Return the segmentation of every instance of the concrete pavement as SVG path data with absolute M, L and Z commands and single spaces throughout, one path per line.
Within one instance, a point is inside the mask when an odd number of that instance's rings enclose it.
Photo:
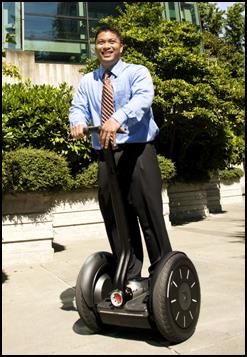
M 109 250 L 108 242 L 103 239 L 94 239 L 72 242 L 64 247 L 57 245 L 53 261 L 49 263 L 35 266 L 10 268 L 4 270 L 2 287 L 3 301 L 2 305 L 3 309 L 2 335 L 3 355 L 137 355 L 245 355 L 244 295 L 245 236 L 244 196 L 243 202 L 226 205 L 222 213 L 212 214 L 204 220 L 173 226 L 169 233 L 172 245 L 174 250 L 185 251 L 193 262 L 198 272 L 201 286 L 201 310 L 197 327 L 195 334 L 188 340 L 179 344 L 170 344 L 152 330 L 132 329 L 112 327 L 99 334 L 91 334 L 81 321 L 77 312 L 74 297 L 74 289 L 77 276 L 83 262 L 88 255 L 94 252 L 102 250 Z M 146 275 L 149 262 L 145 253 L 145 260 L 142 275 Z

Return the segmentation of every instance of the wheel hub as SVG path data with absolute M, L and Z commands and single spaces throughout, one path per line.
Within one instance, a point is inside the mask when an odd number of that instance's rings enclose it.
M 195 276 L 192 270 L 188 266 L 184 265 L 180 266 L 171 272 L 169 279 L 168 296 L 172 314 L 175 322 L 179 327 L 184 328 L 188 328 L 192 324 L 198 313 L 199 304 L 200 296 L 199 285 Z
M 179 286 L 178 297 L 179 303 L 182 309 L 183 310 L 187 310 L 189 307 L 191 303 L 191 293 L 190 288 L 188 284 L 184 282 Z

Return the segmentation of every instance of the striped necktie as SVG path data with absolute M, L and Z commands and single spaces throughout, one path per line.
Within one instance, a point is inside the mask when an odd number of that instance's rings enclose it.
M 106 70 L 103 76 L 103 84 L 102 99 L 101 108 L 102 124 L 111 117 L 115 110 L 114 107 L 113 91 L 111 83 L 110 78 L 109 79 L 111 73 L 107 70 Z

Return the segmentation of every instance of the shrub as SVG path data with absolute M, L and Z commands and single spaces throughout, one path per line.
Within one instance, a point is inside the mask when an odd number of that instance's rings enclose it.
M 92 162 L 94 163 L 89 164 L 88 168 L 85 168 L 82 173 L 77 175 L 75 181 L 74 188 L 76 189 L 86 187 L 86 188 L 97 187 L 98 185 L 97 176 L 98 178 L 98 166 L 97 162 Z M 175 166 L 170 159 L 166 159 L 166 158 L 160 155 L 157 156 L 159 164 L 159 165 L 161 172 L 161 176 L 163 181 L 166 182 L 170 181 L 176 175 L 176 171 Z
M 93 188 L 98 186 L 98 162 L 91 162 L 84 170 L 74 178 L 70 175 L 70 171 L 68 164 L 64 158 L 57 154 L 48 150 L 43 149 L 24 148 L 4 153 L 2 167 L 2 186 L 3 192 L 26 192 L 31 191 L 35 192 L 54 191 L 67 191 L 88 188 Z M 175 166 L 172 161 L 158 154 L 158 160 L 161 172 L 162 180 L 166 182 L 170 181 L 176 174 Z
M 232 168 L 227 168 L 223 170 L 219 170 L 219 176 L 222 181 L 232 181 L 240 179 L 244 174 L 243 170 L 241 168 L 235 167 L 230 167 Z
M 160 169 L 161 171 L 161 175 L 162 179 L 164 182 L 168 182 L 172 180 L 176 175 L 176 171 L 175 164 L 169 159 L 168 159 L 161 155 L 157 155 L 158 160 Z
M 50 191 L 65 190 L 71 189 L 72 181 L 68 165 L 65 159 L 57 154 L 43 149 L 24 148 L 4 153 L 3 160 L 3 179 L 2 183 L 4 192 Z
M 97 162 L 92 162 L 94 163 L 89 164 L 89 166 L 83 170 L 83 172 L 77 175 L 74 182 L 74 189 L 84 188 L 88 188 L 97 187 L 98 166 Z
M 2 132 L 3 144 L 2 146 L 4 151 L 10 151 L 24 147 L 28 147 L 51 150 L 65 157 L 71 169 L 74 175 L 90 162 L 91 158 L 91 142 L 90 138 L 83 140 L 74 140 L 68 136 L 69 128 L 69 121 L 68 116 L 72 98 L 72 87 L 63 82 L 57 88 L 47 84 L 38 85 L 34 85 L 29 81 L 22 83 L 12 84 L 4 83 L 2 90 L 3 94 L 2 99 Z

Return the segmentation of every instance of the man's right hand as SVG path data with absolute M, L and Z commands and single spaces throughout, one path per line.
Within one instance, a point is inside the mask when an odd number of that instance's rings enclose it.
M 83 129 L 88 127 L 86 126 L 88 125 L 81 123 L 72 128 L 70 128 L 70 136 L 71 134 L 72 138 L 78 139 L 82 139 L 87 136 L 84 133 Z

